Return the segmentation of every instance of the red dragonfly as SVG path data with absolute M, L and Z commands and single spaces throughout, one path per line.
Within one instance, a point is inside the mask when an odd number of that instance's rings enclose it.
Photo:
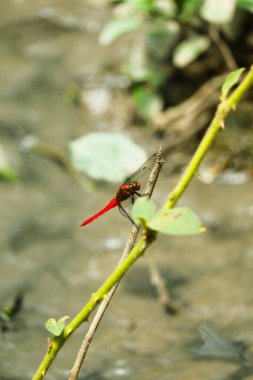
M 147 182 L 147 175 L 149 175 L 157 157 L 157 154 L 153 154 L 145 163 L 124 182 L 119 188 L 115 196 L 104 208 L 94 215 L 86 220 L 82 222 L 80 226 L 84 226 L 90 223 L 108 211 L 117 206 L 118 206 L 119 210 L 123 216 L 127 217 L 134 225 L 136 225 L 125 209 L 122 205 L 123 202 L 129 199 L 133 205 L 136 197 L 140 197 L 146 195 L 138 192 L 145 186 L 145 182 Z

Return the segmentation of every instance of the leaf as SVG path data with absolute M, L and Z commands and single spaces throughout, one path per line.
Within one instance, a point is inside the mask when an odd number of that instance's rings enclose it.
M 60 336 L 62 333 L 65 327 L 65 322 L 68 318 L 69 320 L 69 316 L 65 316 L 63 317 L 62 317 L 57 321 L 53 318 L 48 319 L 48 320 L 45 325 L 46 329 L 50 332 L 55 336 Z
M 188 22 L 192 20 L 194 16 L 195 18 L 198 16 L 200 5 L 202 4 L 203 0 L 185 0 L 187 1 L 182 1 L 180 5 L 180 20 L 188 21 Z
M 153 57 L 157 60 L 164 60 L 168 55 L 177 43 L 180 36 L 180 28 L 179 24 L 174 21 L 166 22 L 159 22 L 159 25 L 155 24 L 148 30 L 146 34 L 145 39 L 146 44 L 145 49 L 146 54 L 151 55 L 151 60 Z
M 154 10 L 155 2 L 154 0 L 126 0 L 125 2 L 131 6 L 135 11 L 150 12 L 153 10 Z
M 158 113 L 162 110 L 162 101 L 160 97 L 156 94 L 148 89 L 144 87 L 140 87 L 136 89 L 135 89 L 132 94 L 133 99 L 138 109 L 139 113 L 145 117 L 153 116 Z
M 155 215 L 155 217 L 147 223 L 150 228 L 157 231 L 167 234 L 178 235 L 185 235 L 198 234 L 204 231 L 204 229 L 201 225 L 201 222 L 199 218 L 192 210 L 187 207 L 179 207 L 169 210 L 163 209 L 159 210 Z
M 92 178 L 96 180 L 103 180 L 111 182 L 123 182 L 123 180 L 138 168 L 147 158 L 145 151 L 140 147 L 134 143 L 127 137 L 119 133 L 95 132 L 83 136 L 69 144 L 70 154 L 70 158 L 73 165 L 79 171 L 84 172 Z
M 210 44 L 210 40 L 206 37 L 195 37 L 184 41 L 177 46 L 174 51 L 173 58 L 173 62 L 175 66 L 182 68 L 186 66 L 192 62 L 197 58 L 204 52 L 207 50 Z
M 146 225 L 148 221 L 154 217 L 155 213 L 155 205 L 153 201 L 152 200 L 148 200 L 144 198 L 138 198 L 135 202 L 132 209 L 132 213 L 133 219 L 141 223 L 141 224 Z
M 226 78 L 222 86 L 221 93 L 221 97 L 222 99 L 226 99 L 228 94 L 230 90 L 239 80 L 243 71 L 246 69 L 244 68 L 240 68 L 230 73 Z
M 231 22 L 233 18 L 236 8 L 236 1 L 234 0 L 205 0 L 200 10 L 201 15 L 204 20 L 210 23 L 219 24 L 225 24 Z
M 155 212 L 155 203 L 151 200 L 147 200 L 143 198 L 138 198 L 133 206 L 132 213 L 133 218 L 144 226 L 156 231 L 161 232 L 166 234 L 179 235 L 185 235 L 198 234 L 205 231 L 201 224 L 199 217 L 188 207 L 179 207 L 169 210 L 161 209 Z
M 129 16 L 118 18 L 119 19 L 114 19 L 107 24 L 106 25 L 102 31 L 99 37 L 99 40 L 100 44 L 104 45 L 108 45 L 120 37 L 124 35 L 134 31 L 141 25 L 142 21 L 140 17 L 132 15 L 127 15 Z
M 237 0 L 236 2 L 238 7 L 242 8 L 252 13 L 253 13 L 253 0 Z
M 15 181 L 19 179 L 19 177 L 16 171 L 10 168 L 0 168 L 0 179 L 2 179 L 8 181 Z
M 18 173 L 11 167 L 7 153 L 4 147 L 0 143 L 0 180 L 2 179 L 8 181 L 15 181 L 19 179 Z

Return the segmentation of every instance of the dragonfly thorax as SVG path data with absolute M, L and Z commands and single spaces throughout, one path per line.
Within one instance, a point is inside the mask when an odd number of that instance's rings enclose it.
M 116 198 L 117 202 L 121 202 L 129 198 L 134 196 L 139 189 L 140 191 L 141 186 L 140 182 L 136 181 L 133 181 L 132 183 L 121 185 L 116 195 Z

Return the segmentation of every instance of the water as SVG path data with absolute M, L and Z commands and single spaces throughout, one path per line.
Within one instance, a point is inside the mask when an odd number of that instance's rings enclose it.
M 46 350 L 48 333 L 44 326 L 47 319 L 53 317 L 57 319 L 64 315 L 74 316 L 115 267 L 131 228 L 130 224 L 116 209 L 83 230 L 78 227 L 83 218 L 105 205 L 115 192 L 115 187 L 110 185 L 95 186 L 87 181 L 85 190 L 57 165 L 44 157 L 23 151 L 20 143 L 28 136 L 58 148 L 66 149 L 68 141 L 92 130 L 106 130 L 123 127 L 127 123 L 129 112 L 128 103 L 122 96 L 119 103 L 94 114 L 89 112 L 84 106 L 78 107 L 65 102 L 63 96 L 72 85 L 73 78 L 77 78 L 84 91 L 92 86 L 109 91 L 102 72 L 103 64 L 121 59 L 125 52 L 120 44 L 108 49 L 102 49 L 97 43 L 97 32 L 108 16 L 107 12 L 90 8 L 78 0 L 73 7 L 66 1 L 45 6 L 45 2 L 16 2 L 3 1 L 1 15 L 1 75 L 0 139 L 10 164 L 20 173 L 21 181 L 14 183 L 1 183 L 0 190 L 1 207 L 0 304 L 5 306 L 19 290 L 24 292 L 23 308 L 9 328 L 8 332 L 2 333 L 0 343 L 0 378 L 17 379 L 31 378 Z M 239 361 L 204 358 L 200 360 L 193 352 L 199 339 L 198 328 L 204 320 L 216 326 L 234 341 L 244 341 L 251 351 L 253 341 L 252 322 L 253 317 L 252 288 L 253 250 L 252 186 L 250 182 L 231 187 L 224 184 L 203 185 L 196 178 L 181 202 L 199 214 L 208 231 L 200 236 L 179 238 L 161 235 L 145 255 L 152 255 L 168 285 L 172 301 L 179 308 L 179 313 L 173 317 L 167 315 L 157 301 L 156 292 L 151 284 L 145 259 L 140 259 L 124 278 L 91 346 L 81 378 L 98 379 L 207 379 L 240 379 L 242 375 L 252 376 L 251 362 L 243 363 Z M 47 379 L 61 379 L 67 376 L 87 327 L 85 324 L 71 337 L 48 372 Z M 165 166 L 153 199 L 161 204 L 175 180 L 168 178 Z M 156 142 L 147 138 L 143 145 L 155 147 Z

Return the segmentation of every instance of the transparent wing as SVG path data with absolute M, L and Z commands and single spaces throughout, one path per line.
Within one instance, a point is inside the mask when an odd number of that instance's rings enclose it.
M 157 153 L 155 153 L 138 169 L 123 183 L 123 185 L 127 184 L 131 184 L 133 181 L 137 181 L 141 183 L 141 189 L 144 189 L 145 185 L 147 184 L 149 175 L 153 167 L 157 157 Z

